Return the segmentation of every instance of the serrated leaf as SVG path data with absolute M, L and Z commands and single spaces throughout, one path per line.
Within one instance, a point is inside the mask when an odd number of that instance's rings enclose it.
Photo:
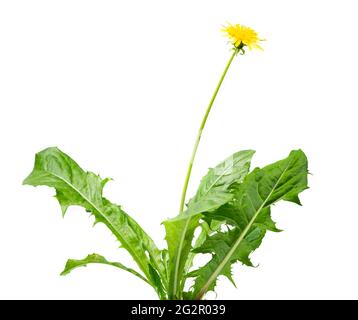
M 120 242 L 122 247 L 126 249 L 131 255 L 152 286 L 157 290 L 158 294 L 162 293 L 166 284 L 166 274 L 165 267 L 161 259 L 161 252 L 156 246 L 153 241 L 137 223 L 117 205 L 110 202 L 102 196 L 103 188 L 108 179 L 102 179 L 97 175 L 93 173 L 84 171 L 75 161 L 57 148 L 48 148 L 36 154 L 34 168 L 31 174 L 24 180 L 24 184 L 35 186 L 44 185 L 56 188 L 56 196 L 61 206 L 63 213 L 65 213 L 68 207 L 74 205 L 82 206 L 89 212 L 95 216 L 96 222 L 104 223 L 112 232 Z M 157 276 L 153 276 L 153 272 L 157 272 L 160 276 L 163 282 L 159 288 L 158 286 Z
M 75 269 L 81 267 L 85 267 L 90 264 L 101 264 L 113 266 L 131 273 L 139 278 L 144 281 L 148 283 L 148 280 L 141 275 L 141 274 L 134 270 L 125 266 L 122 264 L 118 262 L 110 262 L 103 257 L 103 256 L 96 254 L 90 254 L 85 258 L 80 260 L 70 259 L 67 262 L 64 269 L 61 273 L 62 276 L 66 275 L 73 271 Z
M 240 231 L 236 228 L 224 233 L 219 232 L 209 237 L 201 247 L 194 250 L 197 253 L 208 253 L 213 255 L 211 260 L 201 268 L 190 273 L 189 273 L 188 277 L 192 277 L 196 278 L 195 281 L 194 289 L 203 287 L 207 282 L 207 275 L 212 274 L 216 271 L 217 267 L 225 258 L 235 241 L 240 235 Z M 261 243 L 266 231 L 260 228 L 254 228 L 240 244 L 233 254 L 229 262 L 224 265 L 218 275 L 222 275 L 226 277 L 235 285 L 233 278 L 232 279 L 231 267 L 234 262 L 239 261 L 248 266 L 253 266 L 249 256 Z M 208 286 L 207 291 L 213 291 L 216 285 L 217 276 Z M 193 295 L 195 296 L 198 292 L 198 290 L 194 290 Z
M 202 213 L 213 211 L 234 198 L 229 191 L 230 186 L 234 183 L 240 183 L 249 171 L 250 164 L 254 151 L 250 150 L 238 152 L 226 159 L 214 168 L 209 170 L 208 174 L 202 179 L 196 194 L 189 202 L 187 206 L 187 210 L 176 218 L 165 221 L 164 225 L 166 229 L 166 238 L 168 245 L 170 261 L 169 264 L 170 269 L 169 286 L 169 299 L 180 299 L 183 286 L 186 278 L 184 272 L 186 266 L 188 266 L 187 259 L 192 247 L 192 243 L 195 229 L 199 226 L 199 222 Z
M 201 231 L 200 233 L 196 239 L 191 251 L 188 255 L 186 261 L 183 273 L 184 273 L 184 277 L 181 290 L 184 290 L 185 281 L 188 277 L 189 271 L 192 268 L 195 255 L 196 255 L 195 249 L 196 249 L 202 246 L 208 236 L 219 230 L 222 225 L 223 222 L 214 220 L 210 220 L 210 224 L 204 221 L 203 220 L 200 224 Z
M 206 265 L 190 274 L 196 279 L 193 289 L 193 295 L 197 299 L 201 299 L 206 292 L 214 289 L 218 275 L 224 275 L 228 277 L 233 262 L 240 261 L 247 265 L 252 265 L 248 255 L 259 246 L 266 231 L 271 230 L 275 231 L 276 227 L 270 216 L 270 206 L 280 200 L 284 200 L 299 203 L 298 194 L 307 188 L 307 159 L 302 150 L 292 151 L 287 158 L 265 167 L 261 169 L 257 168 L 245 177 L 243 183 L 235 186 L 233 190 L 234 198 L 231 203 L 210 214 L 211 218 L 229 220 L 236 227 L 225 233 L 219 233 L 208 238 L 196 252 L 211 253 L 213 257 Z

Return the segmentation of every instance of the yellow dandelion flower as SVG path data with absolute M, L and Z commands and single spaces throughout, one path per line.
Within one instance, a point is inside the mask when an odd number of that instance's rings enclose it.
M 239 24 L 231 25 L 233 24 L 229 24 L 223 28 L 223 31 L 230 40 L 235 47 L 241 49 L 245 46 L 247 46 L 250 50 L 253 48 L 263 50 L 261 46 L 258 44 L 264 39 L 260 39 L 257 32 L 251 28 Z

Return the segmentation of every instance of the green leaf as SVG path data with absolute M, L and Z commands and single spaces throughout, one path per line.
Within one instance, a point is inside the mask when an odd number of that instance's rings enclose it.
M 192 248 L 192 243 L 195 229 L 199 226 L 199 222 L 202 213 L 209 212 L 218 208 L 229 201 L 233 199 L 233 195 L 228 190 L 233 183 L 241 183 L 243 179 L 249 171 L 250 164 L 254 151 L 250 150 L 238 152 L 226 159 L 214 168 L 209 170 L 208 174 L 202 179 L 196 194 L 189 202 L 187 206 L 187 210 L 174 219 L 166 220 L 164 224 L 166 231 L 166 240 L 168 244 L 169 256 L 169 275 L 169 299 L 181 299 L 182 295 L 181 290 L 184 285 L 187 262 L 188 256 Z M 191 262 L 194 257 L 190 257 Z
M 168 245 L 169 259 L 169 299 L 181 299 L 180 293 L 181 279 L 182 274 L 186 261 L 186 259 L 192 247 L 191 246 L 195 230 L 199 224 L 200 215 L 189 219 L 175 220 L 168 220 L 163 223 L 166 230 L 166 240 Z
M 186 261 L 184 269 L 184 278 L 182 282 L 182 286 L 181 290 L 184 290 L 185 281 L 188 277 L 189 271 L 193 265 L 194 258 L 197 252 L 194 250 L 202 246 L 208 236 L 219 230 L 222 224 L 222 222 L 220 221 L 212 220 L 211 219 L 210 224 L 204 221 L 203 220 L 200 224 L 201 231 L 200 233 L 196 239 L 194 245 L 192 246 L 193 250 L 190 251 L 188 255 Z
M 193 289 L 193 297 L 200 300 L 206 292 L 214 289 L 218 275 L 224 275 L 231 280 L 231 265 L 238 260 L 247 265 L 252 266 L 249 256 L 260 244 L 267 230 L 277 231 L 275 225 L 270 216 L 270 206 L 280 200 L 285 200 L 300 204 L 298 194 L 307 188 L 307 158 L 301 150 L 291 152 L 287 158 L 265 167 L 261 169 L 257 168 L 245 177 L 243 183 L 232 187 L 234 198 L 230 203 L 209 214 L 210 217 L 219 220 L 230 221 L 234 228 L 224 233 L 220 232 L 208 238 L 196 252 L 212 254 L 212 258 L 206 265 L 190 274 L 190 276 L 195 277 L 195 283 Z
M 232 194 L 228 192 L 228 188 L 234 183 L 241 183 L 243 179 L 247 174 L 249 172 L 251 160 L 255 152 L 252 150 L 246 150 L 235 153 L 226 159 L 214 168 L 209 169 L 208 173 L 202 179 L 198 188 L 196 195 L 189 201 L 187 206 L 186 215 L 198 214 L 204 212 L 211 212 L 224 204 L 232 200 L 233 196 Z
M 161 295 L 166 285 L 166 274 L 165 267 L 161 258 L 161 252 L 155 245 L 153 241 L 137 223 L 117 205 L 110 202 L 102 196 L 103 188 L 106 183 L 109 179 L 102 179 L 97 175 L 93 173 L 84 171 L 77 163 L 64 153 L 56 148 L 47 148 L 36 155 L 34 168 L 31 174 L 24 180 L 24 184 L 36 186 L 45 185 L 56 189 L 56 197 L 60 204 L 63 214 L 64 214 L 69 206 L 76 205 L 83 207 L 94 215 L 97 223 L 100 222 L 105 224 L 112 232 L 122 245 L 131 255 L 149 282 L 156 290 Z M 162 282 L 158 288 L 158 277 L 153 274 L 157 272 L 162 280 Z
M 134 270 L 125 266 L 122 264 L 118 262 L 110 262 L 106 260 L 103 256 L 96 254 L 90 254 L 85 258 L 80 260 L 70 259 L 67 262 L 64 269 L 61 274 L 63 276 L 68 274 L 75 269 L 80 267 L 84 267 L 88 265 L 89 264 L 103 264 L 113 266 L 115 267 L 129 272 L 146 282 L 148 283 L 148 280 L 141 275 L 141 274 Z
M 224 259 L 232 247 L 236 240 L 240 235 L 240 231 L 236 228 L 226 232 L 219 232 L 209 237 L 201 247 L 194 249 L 195 253 L 208 253 L 213 255 L 209 263 L 208 263 L 201 268 L 188 274 L 188 277 L 194 277 L 195 279 L 194 291 L 191 296 L 194 297 L 199 293 L 199 288 L 203 288 L 207 284 L 208 276 L 214 274 L 217 268 Z M 235 283 L 232 277 L 231 267 L 234 262 L 239 261 L 248 266 L 253 266 L 248 256 L 257 248 L 258 248 L 265 234 L 265 229 L 257 228 L 253 228 L 248 234 L 239 245 L 239 246 L 235 251 L 230 259 L 230 263 L 226 263 L 222 268 L 219 275 L 225 275 L 235 286 Z M 207 291 L 213 291 L 216 285 L 217 276 L 208 286 Z

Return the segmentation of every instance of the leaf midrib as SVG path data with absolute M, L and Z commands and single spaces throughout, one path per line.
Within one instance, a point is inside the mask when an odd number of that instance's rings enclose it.
M 258 215 L 264 207 L 268 200 L 271 196 L 278 185 L 281 179 L 286 172 L 290 165 L 290 162 L 283 171 L 267 197 L 265 199 L 248 224 L 238 238 L 233 246 L 206 282 L 202 287 L 197 295 L 196 294 L 195 300 L 200 300 L 206 292 L 212 283 L 224 268 L 235 252 L 237 248 L 245 237 L 256 219 Z
M 221 175 L 219 175 L 219 176 L 212 184 L 204 194 L 203 196 L 206 196 L 210 191 L 217 183 L 228 171 L 228 170 L 233 168 L 237 163 L 241 161 L 239 158 L 236 162 L 234 160 L 232 164 L 232 165 L 227 167 Z
M 174 272 L 173 289 L 174 294 L 176 294 L 177 289 L 178 285 L 178 277 L 179 269 L 181 258 L 181 253 L 183 249 L 183 245 L 188 226 L 189 226 L 192 216 L 188 218 L 186 223 L 184 227 L 184 231 L 183 232 L 179 243 L 178 252 L 176 260 Z M 223 173 L 215 180 L 204 194 L 202 197 L 205 197 L 210 191 L 217 183 L 227 172 L 227 171 L 235 166 L 240 160 L 235 161 L 223 171 Z
M 124 240 L 116 230 L 114 225 L 107 218 L 101 210 L 91 201 L 79 190 L 72 184 L 68 181 L 60 176 L 55 174 L 55 173 L 48 171 L 44 171 L 51 175 L 59 179 L 64 182 L 71 188 L 76 192 L 89 204 L 104 218 L 111 227 L 116 234 L 120 241 L 120 242 L 125 243 L 127 248 L 129 249 L 131 254 L 134 259 L 139 266 L 140 268 L 145 274 L 148 280 L 150 279 L 149 274 L 146 270 L 145 266 L 141 263 L 141 261 L 137 255 L 134 251 L 130 249 L 130 245 Z

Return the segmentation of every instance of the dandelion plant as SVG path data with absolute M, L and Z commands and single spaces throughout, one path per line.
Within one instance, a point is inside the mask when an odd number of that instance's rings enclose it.
M 129 272 L 153 287 L 160 299 L 179 299 L 202 300 L 208 292 L 215 289 L 218 277 L 224 276 L 234 283 L 232 272 L 232 265 L 238 262 L 251 267 L 250 254 L 259 247 L 267 231 L 279 232 L 271 216 L 271 206 L 282 199 L 300 205 L 299 194 L 307 188 L 307 159 L 302 150 L 291 151 L 287 158 L 261 168 L 250 171 L 250 163 L 254 153 L 253 149 L 236 152 L 214 167 L 203 177 L 194 196 L 187 200 L 187 190 L 193 166 L 204 128 L 218 92 L 231 65 L 235 58 L 245 54 L 246 49 L 261 49 L 261 40 L 255 30 L 238 24 L 234 25 L 228 24 L 223 30 L 230 41 L 232 53 L 202 119 L 189 163 L 180 200 L 179 213 L 173 218 L 163 222 L 166 233 L 167 249 L 159 249 L 151 238 L 135 220 L 118 205 L 103 197 L 103 190 L 109 179 L 103 179 L 98 175 L 84 170 L 71 158 L 56 147 L 48 148 L 36 154 L 34 168 L 30 175 L 24 180 L 24 184 L 35 186 L 44 185 L 54 188 L 63 216 L 71 205 L 81 206 L 94 216 L 96 223 L 104 223 L 120 242 L 121 246 L 130 254 L 137 266 L 136 270 L 129 268 L 118 262 L 111 262 L 99 254 L 89 254 L 86 258 L 78 260 L 69 259 L 61 275 L 67 274 L 76 268 L 90 264 L 106 264 Z M 212 257 L 206 264 L 194 267 L 194 256 L 207 253 Z

